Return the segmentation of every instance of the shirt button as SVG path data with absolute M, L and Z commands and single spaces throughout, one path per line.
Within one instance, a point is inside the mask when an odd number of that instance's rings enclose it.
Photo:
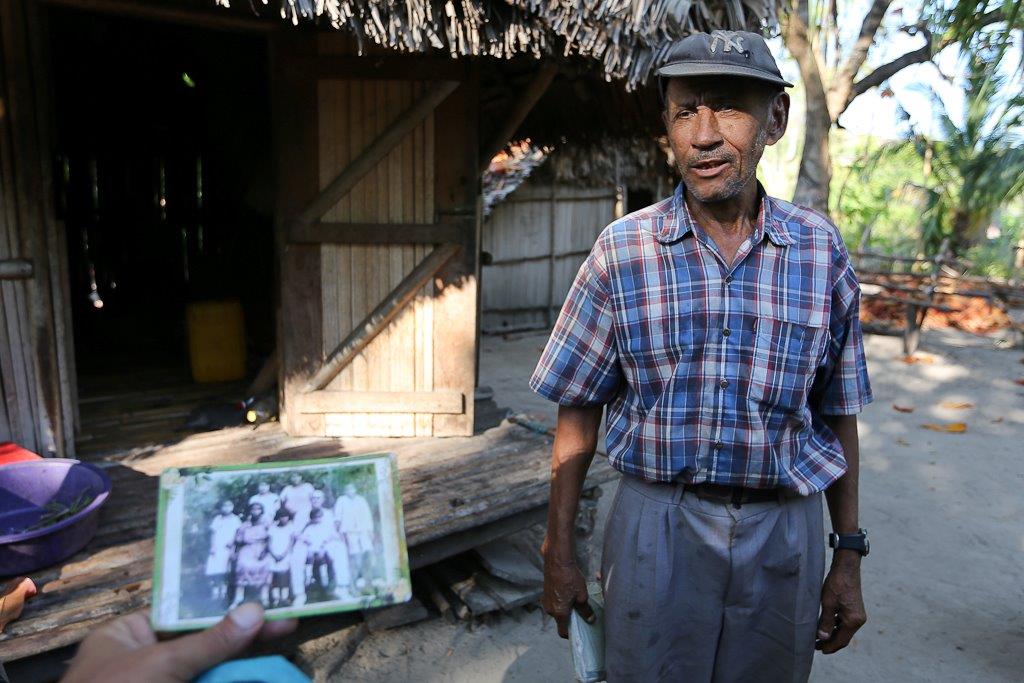
M 729 385 L 729 380 L 722 378 L 719 383 L 721 388 L 726 389 Z
M 731 276 L 727 276 L 724 281 L 727 285 L 732 283 L 733 279 L 734 278 L 730 275 Z
M 720 441 L 718 441 L 714 443 L 714 449 L 716 450 L 720 450 L 724 447 L 724 443 Z
M 731 330 L 728 328 L 724 328 L 722 331 L 722 335 L 723 337 L 727 337 L 731 334 Z

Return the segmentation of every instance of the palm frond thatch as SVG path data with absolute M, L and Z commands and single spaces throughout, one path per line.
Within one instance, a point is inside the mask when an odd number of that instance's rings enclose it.
M 663 57 L 670 42 L 690 32 L 723 29 L 759 30 L 776 24 L 773 0 L 531 0 L 263 0 L 264 4 L 277 1 L 281 17 L 297 24 L 301 20 L 326 20 L 333 28 L 349 30 L 361 45 L 368 43 L 404 52 L 425 52 L 432 48 L 449 52 L 453 56 L 486 56 L 508 59 L 517 55 L 577 55 L 600 61 L 606 78 L 624 79 L 629 90 L 644 82 Z M 215 0 L 219 5 L 228 6 L 232 0 Z

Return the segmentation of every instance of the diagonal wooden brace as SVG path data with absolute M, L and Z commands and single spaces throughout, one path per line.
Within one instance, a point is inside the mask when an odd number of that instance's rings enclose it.
M 415 296 L 418 291 L 454 257 L 461 247 L 456 244 L 444 244 L 437 247 L 405 277 L 371 313 L 359 323 L 328 357 L 323 365 L 307 383 L 305 389 L 308 392 L 324 389 L 353 358 L 365 348 L 397 315 Z
M 327 185 L 297 216 L 297 222 L 310 223 L 318 220 L 322 217 L 356 186 L 359 180 L 375 167 L 405 136 L 441 104 L 459 85 L 459 81 L 438 81 L 394 121 L 366 148 Z

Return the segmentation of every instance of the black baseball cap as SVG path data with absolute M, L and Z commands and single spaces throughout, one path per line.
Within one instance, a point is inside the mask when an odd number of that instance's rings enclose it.
M 794 87 L 784 79 L 763 37 L 755 32 L 715 30 L 710 33 L 693 33 L 675 43 L 668 49 L 664 62 L 656 71 L 656 75 L 663 78 L 698 76 L 733 76 L 750 78 L 785 87 Z

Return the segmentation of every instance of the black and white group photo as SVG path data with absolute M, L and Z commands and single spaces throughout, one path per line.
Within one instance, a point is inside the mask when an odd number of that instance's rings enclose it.
M 377 527 L 367 499 L 358 493 L 354 483 L 347 484 L 329 505 L 328 493 L 304 480 L 301 474 L 294 473 L 287 484 L 274 491 L 269 481 L 261 480 L 240 511 L 231 499 L 223 500 L 207 526 L 209 549 L 205 570 L 212 601 L 222 603 L 229 599 L 232 607 L 248 598 L 258 598 L 268 608 L 300 606 L 306 603 L 308 589 L 344 601 L 359 595 L 373 578 L 371 554 L 376 542 Z
M 163 535 L 165 573 L 161 586 L 168 600 L 166 610 L 182 621 L 208 618 L 253 600 L 270 610 L 311 613 L 392 603 L 407 585 L 400 516 L 391 480 L 390 459 L 378 458 L 343 458 L 328 464 L 289 467 L 282 465 L 216 470 L 182 470 L 182 476 L 172 480 L 166 511 L 167 527 Z

